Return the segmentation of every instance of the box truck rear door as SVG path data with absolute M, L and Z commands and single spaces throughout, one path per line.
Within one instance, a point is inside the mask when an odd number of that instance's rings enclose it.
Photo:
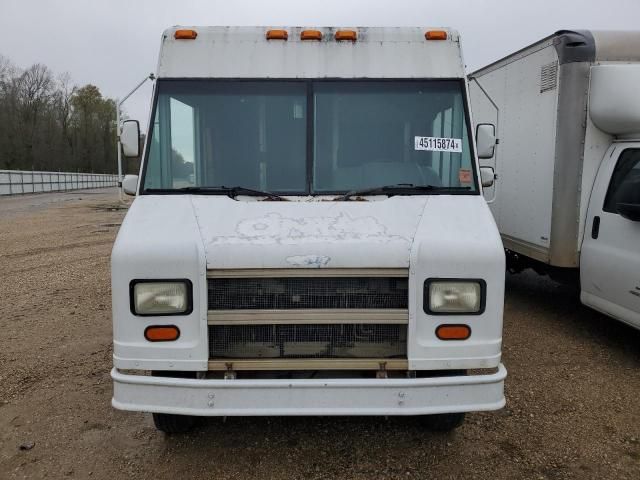
M 581 291 L 581 300 L 585 304 L 636 327 L 640 329 L 640 144 L 616 145 L 605 155 L 594 184 L 588 209 L 586 225 L 580 260 Z

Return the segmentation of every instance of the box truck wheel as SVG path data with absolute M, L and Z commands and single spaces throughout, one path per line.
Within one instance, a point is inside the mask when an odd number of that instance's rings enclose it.
M 459 413 L 438 414 L 421 417 L 422 423 L 427 429 L 438 432 L 449 432 L 461 426 L 464 422 L 465 416 L 465 412 L 457 412 Z
M 169 414 L 153 413 L 154 426 L 159 430 L 167 434 L 173 434 L 186 433 L 193 429 L 197 422 L 198 418 L 193 416 Z

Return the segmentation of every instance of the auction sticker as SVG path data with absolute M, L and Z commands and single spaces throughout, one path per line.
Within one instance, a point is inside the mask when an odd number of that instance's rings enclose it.
M 415 136 L 415 150 L 443 152 L 462 153 L 462 143 L 461 139 L 453 138 L 425 137 Z

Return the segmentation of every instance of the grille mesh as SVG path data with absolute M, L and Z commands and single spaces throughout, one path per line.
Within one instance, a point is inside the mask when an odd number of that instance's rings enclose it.
M 208 304 L 210 310 L 261 309 L 406 309 L 408 305 L 408 283 L 406 278 L 384 277 L 364 277 L 360 278 L 328 277 L 313 278 L 305 277 L 294 277 L 290 278 L 214 278 L 208 280 Z
M 324 325 L 209 325 L 209 352 L 211 358 L 238 358 L 249 359 L 272 358 L 406 358 L 407 332 L 407 325 L 354 324 Z

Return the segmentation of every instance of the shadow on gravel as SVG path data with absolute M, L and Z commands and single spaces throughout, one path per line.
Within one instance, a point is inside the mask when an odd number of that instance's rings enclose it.
M 165 436 L 165 448 L 175 457 L 186 463 L 191 456 L 202 458 L 203 451 L 224 452 L 225 456 L 242 459 L 241 473 L 250 476 L 251 466 L 264 468 L 268 463 L 273 466 L 268 469 L 275 478 L 298 478 L 320 472 L 322 478 L 345 478 L 345 474 L 349 472 L 368 478 L 409 475 L 412 470 L 428 468 L 455 458 L 464 448 L 464 437 L 455 432 L 446 434 L 428 431 L 411 418 L 354 417 L 235 417 L 225 420 L 209 418 L 203 420 L 196 430 L 187 435 Z
M 548 278 L 529 271 L 514 275 L 506 274 L 506 318 L 511 311 L 515 314 L 514 323 L 519 321 L 520 311 L 535 316 L 534 322 L 539 322 L 541 327 L 556 329 L 560 333 L 582 340 L 594 341 L 609 348 L 621 350 L 640 359 L 640 331 L 589 308 L 580 303 L 578 287 L 559 284 Z

